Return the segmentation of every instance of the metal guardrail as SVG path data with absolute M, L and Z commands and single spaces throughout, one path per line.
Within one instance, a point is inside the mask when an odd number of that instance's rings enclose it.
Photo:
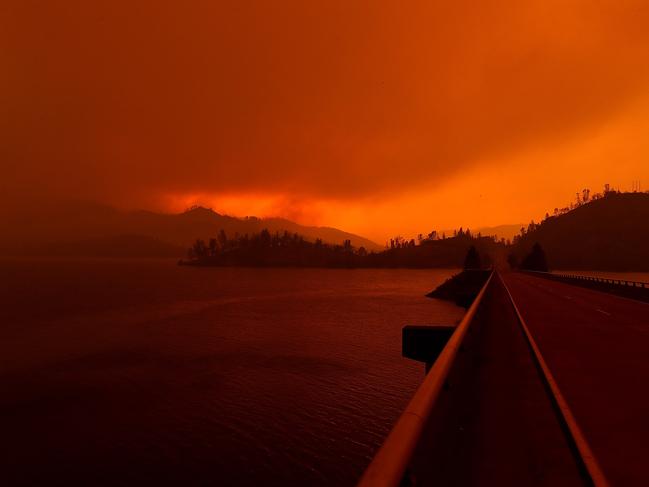
M 357 487 L 395 487 L 401 485 L 428 418 L 440 394 L 455 361 L 456 357 L 485 293 L 496 271 L 492 272 L 465 315 L 454 331 L 444 348 L 409 403 L 380 448 L 359 482 Z
M 570 274 L 556 273 L 537 271 L 526 270 L 525 272 L 542 275 L 550 278 L 555 277 L 567 279 L 614 285 L 630 287 L 645 288 L 649 289 L 649 283 L 645 282 L 617 279 L 581 275 L 577 274 Z

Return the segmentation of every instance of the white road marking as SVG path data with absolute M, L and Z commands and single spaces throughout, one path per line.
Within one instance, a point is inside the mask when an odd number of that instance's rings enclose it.
M 596 309 L 596 311 L 597 311 L 608 316 L 611 316 L 611 313 L 605 311 L 600 309 Z

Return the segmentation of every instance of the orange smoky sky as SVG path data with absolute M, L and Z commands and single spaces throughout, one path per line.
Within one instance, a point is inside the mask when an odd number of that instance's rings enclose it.
M 57 198 L 90 199 L 123 207 L 143 207 L 172 211 L 198 202 L 227 213 L 287 216 L 303 223 L 337 226 L 382 241 L 391 234 L 412 235 L 432 229 L 523 222 L 563 205 L 585 186 L 598 190 L 605 182 L 628 189 L 634 179 L 649 183 L 649 3 L 645 1 L 458 1 L 454 2 L 340 1 L 56 1 L 5 0 L 0 7 L 0 189 L 5 206 Z

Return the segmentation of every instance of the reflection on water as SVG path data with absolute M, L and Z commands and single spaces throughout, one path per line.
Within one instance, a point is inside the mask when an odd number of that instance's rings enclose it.
M 0 414 L 5 448 L 0 461 L 4 479 L 11 484 L 100 485 L 160 484 L 173 485 L 353 485 L 422 378 L 424 367 L 400 357 L 400 328 L 407 323 L 452 323 L 460 319 L 464 310 L 447 303 L 427 299 L 422 296 L 454 272 L 445 270 L 204 269 L 179 267 L 168 261 L 52 260 L 1 261 L 0 358 Z

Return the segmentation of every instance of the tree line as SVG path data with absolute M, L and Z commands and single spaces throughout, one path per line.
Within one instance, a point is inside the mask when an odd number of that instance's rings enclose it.
M 193 265 L 239 266 L 356 267 L 438 267 L 443 266 L 458 267 L 463 265 L 467 250 L 473 245 L 482 256 L 483 264 L 488 265 L 492 262 L 491 255 L 505 246 L 492 237 L 474 236 L 470 231 L 461 229 L 453 232 L 453 237 L 441 236 L 437 238 L 432 238 L 438 234 L 432 231 L 427 238 L 407 240 L 397 237 L 390 240 L 382 252 L 369 251 L 363 247 L 355 247 L 348 239 L 339 244 L 326 243 L 319 239 L 311 241 L 296 233 L 282 232 L 271 233 L 265 229 L 258 233 L 228 236 L 224 230 L 220 230 L 215 238 L 210 238 L 207 242 L 201 239 L 196 240 L 187 253 L 187 260 L 181 263 Z

